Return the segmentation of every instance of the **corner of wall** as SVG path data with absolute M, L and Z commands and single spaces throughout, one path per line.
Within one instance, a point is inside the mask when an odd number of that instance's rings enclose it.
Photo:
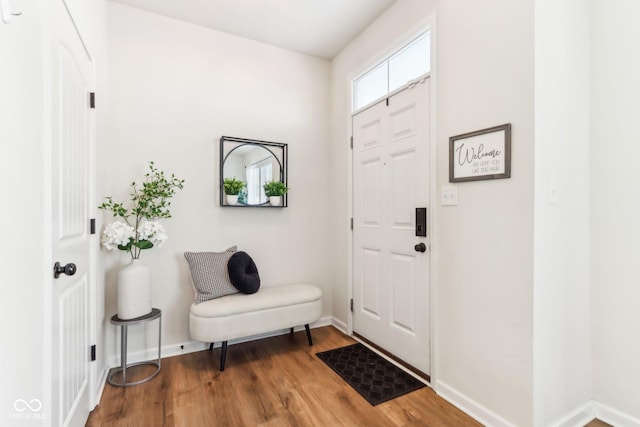
M 640 427 L 640 419 L 636 418 L 631 415 L 617 410 L 599 402 L 593 402 L 593 412 L 596 418 L 613 426 L 626 427 Z

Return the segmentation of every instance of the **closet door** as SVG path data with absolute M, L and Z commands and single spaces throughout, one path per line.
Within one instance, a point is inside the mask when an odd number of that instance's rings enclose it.
M 90 302 L 92 277 L 90 234 L 90 208 L 92 177 L 91 162 L 93 114 L 90 105 L 93 69 L 91 59 L 71 14 L 71 10 L 63 0 L 54 0 L 52 5 L 51 88 L 51 162 L 52 248 L 51 351 L 52 388 L 51 393 L 51 415 L 52 425 L 67 426 L 84 425 L 90 411 L 90 368 L 91 356 L 89 339 L 91 311 Z

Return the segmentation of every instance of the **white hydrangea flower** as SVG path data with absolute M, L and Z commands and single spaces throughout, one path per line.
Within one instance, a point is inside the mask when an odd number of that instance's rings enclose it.
M 168 237 L 165 228 L 157 221 L 145 221 L 138 226 L 138 240 L 147 240 L 151 242 L 155 246 L 159 247 L 166 241 Z
M 111 250 L 118 249 L 118 245 L 127 245 L 132 238 L 135 238 L 135 232 L 133 227 L 121 221 L 116 221 L 106 226 L 103 232 L 101 242 L 106 249 Z

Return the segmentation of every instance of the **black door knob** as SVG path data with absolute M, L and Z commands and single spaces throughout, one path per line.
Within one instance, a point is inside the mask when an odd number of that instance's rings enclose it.
M 76 273 L 77 269 L 76 265 L 73 263 L 67 263 L 67 264 L 63 266 L 58 262 L 57 261 L 54 265 L 54 278 L 58 279 L 60 275 L 63 274 L 70 276 L 74 275 Z
M 426 250 L 426 245 L 423 243 L 419 243 L 414 246 L 415 251 L 420 252 L 425 252 Z

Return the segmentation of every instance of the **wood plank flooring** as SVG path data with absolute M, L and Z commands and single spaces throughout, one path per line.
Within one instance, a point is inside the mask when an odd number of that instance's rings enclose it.
M 91 414 L 87 423 L 88 427 L 166 427 L 181 426 L 196 427 L 213 426 L 217 427 L 344 426 L 480 426 L 477 422 L 438 396 L 429 388 L 424 388 L 373 407 L 320 360 L 314 353 L 352 344 L 356 342 L 331 326 L 312 330 L 314 345 L 309 347 L 304 331 L 282 336 L 229 346 L 225 372 L 218 372 L 220 348 L 163 359 L 161 372 L 148 383 L 126 388 L 106 386 L 100 404 Z M 151 367 L 133 367 L 128 374 L 146 375 Z M 607 425 L 595 419 L 586 427 L 602 427 Z M 137 378 L 129 376 L 130 381 Z
M 438 396 L 429 388 L 424 388 L 373 407 L 320 360 L 314 354 L 356 342 L 331 326 L 312 330 L 314 345 L 308 346 L 304 331 L 286 335 L 229 346 L 225 372 L 218 371 L 220 349 L 216 348 L 212 353 L 205 351 L 163 359 L 161 373 L 147 383 L 127 388 L 106 386 L 100 403 L 90 416 L 87 426 L 132 427 L 187 426 L 191 427 L 208 426 L 258 426 L 265 427 L 290 426 L 480 426 L 475 421 Z M 140 375 L 144 375 L 144 367 L 136 367 Z

